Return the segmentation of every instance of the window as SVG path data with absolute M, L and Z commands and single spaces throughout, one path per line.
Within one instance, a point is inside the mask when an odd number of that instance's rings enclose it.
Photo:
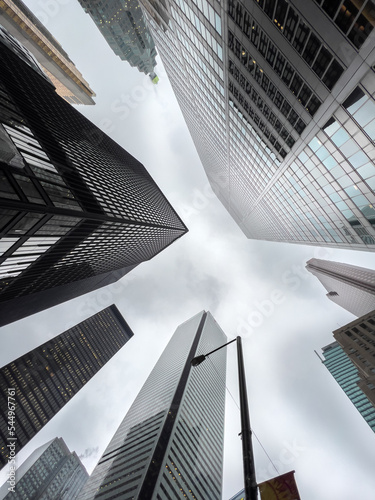
M 33 183 L 30 178 L 19 175 L 14 173 L 14 177 L 17 181 L 23 192 L 27 198 L 30 202 L 40 204 L 44 204 L 44 202 L 42 198 L 37 189 Z
M 290 122 L 292 126 L 293 125 L 295 125 L 293 124 L 297 121 L 298 117 L 297 113 L 293 110 L 292 109 L 288 117 L 289 124 Z
M 341 2 L 341 0 L 324 0 L 322 7 L 325 12 L 330 16 L 328 17 L 334 18 L 339 7 Z
M 269 83 L 269 78 L 264 74 L 263 73 L 263 77 L 261 85 L 265 92 L 267 92 Z
M 273 66 L 275 58 L 276 53 L 276 49 L 274 45 L 270 42 L 269 41 L 268 48 L 266 59 L 268 63 L 272 66 Z
M 243 31 L 248 38 L 250 38 L 251 24 L 251 20 L 250 16 L 245 9 L 244 13 L 243 30 Z
M 290 6 L 287 16 L 284 28 L 284 34 L 289 41 L 291 42 L 293 38 L 298 19 L 298 17 L 294 10 Z
M 34 213 L 26 213 L 22 218 L 22 219 L 17 222 L 9 231 L 9 234 L 26 234 L 28 230 L 32 228 L 42 217 L 42 214 Z
M 287 86 L 289 86 L 291 79 L 294 73 L 294 71 L 292 67 L 291 67 L 289 63 L 286 63 L 284 69 L 282 76 L 282 80 L 284 81 Z
M 259 28 L 253 21 L 252 28 L 251 37 L 251 41 L 257 48 L 259 37 Z
M 309 29 L 304 23 L 300 22 L 298 27 L 296 33 L 295 37 L 293 41 L 293 45 L 299 53 L 302 53 L 302 51 L 308 35 L 310 31 Z
M 320 51 L 317 57 L 312 69 L 317 75 L 320 79 L 322 77 L 332 59 L 332 55 L 330 53 L 325 47 L 321 47 Z
M 285 60 L 283 56 L 279 53 L 278 54 L 276 60 L 276 62 L 274 68 L 275 72 L 280 76 L 281 76 L 285 62 Z
M 312 93 L 312 92 L 308 87 L 306 84 L 304 84 L 300 92 L 299 96 L 298 96 L 303 106 L 304 104 L 304 107 L 307 103 Z
M 263 31 L 262 30 L 260 38 L 259 49 L 258 49 L 262 56 L 264 57 L 266 56 L 267 48 L 267 37 Z
M 282 95 L 278 90 L 274 101 L 276 106 L 280 109 L 283 101 L 284 100 Z
M 296 74 L 295 73 L 290 87 L 290 88 L 292 92 L 293 93 L 297 95 L 301 87 L 303 82 L 301 78 Z
M 354 6 L 354 2 L 350 0 L 345 0 L 341 7 L 335 20 L 335 22 L 340 29 L 345 33 L 346 33 L 352 24 L 355 18 L 358 13 L 358 9 Z
M 284 116 L 287 117 L 291 109 L 291 106 L 285 99 L 282 107 L 281 110 L 281 111 Z
M 359 49 L 372 31 L 375 24 L 375 19 L 374 6 L 373 2 L 369 1 L 364 8 L 363 13 L 359 16 L 349 34 L 348 37 L 352 42 L 355 46 L 355 47 Z
M 276 0 L 265 0 L 264 3 L 264 10 L 267 15 L 273 20 L 274 18 L 274 14 Z
M 269 97 L 273 100 L 277 90 L 275 86 L 270 82 L 269 84 L 268 91 L 267 93 Z
M 317 37 L 312 33 L 311 33 L 302 56 L 303 58 L 307 63 L 307 64 L 311 65 L 314 60 L 315 57 L 321 44 Z
M 284 25 L 285 18 L 288 6 L 288 2 L 285 0 L 278 0 L 275 12 L 275 20 L 276 26 L 280 28 Z
M 0 196 L 4 198 L 11 199 L 19 199 L 18 195 L 16 194 L 14 189 L 5 174 L 6 173 L 0 173 Z
M 314 115 L 320 106 L 321 104 L 320 100 L 314 95 L 313 95 L 310 100 L 308 104 L 308 111 L 311 116 L 315 116 Z
M 322 80 L 329 90 L 332 90 L 333 87 L 340 77 L 344 70 L 342 66 L 334 59 L 330 65 L 327 71 Z
M 300 134 L 302 133 L 306 126 L 306 125 L 302 119 L 299 119 L 295 126 L 294 127 L 296 131 Z

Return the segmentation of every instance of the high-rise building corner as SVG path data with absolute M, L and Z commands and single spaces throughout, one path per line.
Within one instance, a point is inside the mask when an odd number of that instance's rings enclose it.
M 132 331 L 115 305 L 111 305 L 9 363 L 0 369 L 0 468 L 4 467 L 14 455 L 18 453 L 85 385 L 133 336 Z M 10 406 L 14 406 L 13 413 L 9 413 Z
M 344 263 L 337 262 L 313 258 L 308 261 L 306 265 L 307 271 L 316 276 L 327 291 L 326 295 L 330 300 L 358 317 L 375 310 L 375 270 L 365 268 Z
M 142 164 L 60 97 L 32 54 L 4 29 L 0 29 L 0 292 L 0 326 L 4 325 L 117 281 L 139 264 L 152 258 L 187 232 L 187 228 Z
M 375 8 L 372 0 L 360 2 L 309 0 L 230 0 L 221 3 L 216 0 L 142 0 L 151 32 L 209 181 L 215 193 L 248 238 L 273 241 L 375 251 L 375 74 Z
M 90 500 L 128 498 L 136 500 L 176 500 L 182 498 L 220 500 L 222 496 L 222 477 L 225 403 L 226 349 L 213 353 L 200 367 L 192 368 L 191 361 L 197 355 L 209 352 L 226 342 L 226 336 L 209 312 L 202 311 L 178 327 L 102 456 L 81 493 L 78 500 Z

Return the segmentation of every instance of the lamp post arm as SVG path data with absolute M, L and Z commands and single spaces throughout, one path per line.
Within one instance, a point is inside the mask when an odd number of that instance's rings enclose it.
M 206 354 L 205 353 L 205 357 L 206 357 L 217 351 L 226 346 L 236 341 L 237 339 L 238 338 L 234 338 L 234 339 L 223 345 Z

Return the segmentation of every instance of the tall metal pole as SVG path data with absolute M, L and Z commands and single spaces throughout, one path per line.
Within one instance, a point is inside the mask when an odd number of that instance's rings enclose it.
M 241 419 L 241 431 L 243 454 L 243 463 L 245 487 L 245 496 L 246 500 L 258 500 L 254 458 L 252 443 L 252 432 L 250 426 L 250 422 L 246 383 L 241 338 L 239 335 L 237 341 L 238 374 L 239 378 L 240 407 Z

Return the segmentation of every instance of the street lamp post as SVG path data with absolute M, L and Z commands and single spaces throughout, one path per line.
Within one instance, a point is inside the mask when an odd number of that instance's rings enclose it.
M 196 356 L 191 362 L 192 366 L 196 366 L 204 361 L 206 357 L 224 347 L 237 340 L 238 377 L 239 381 L 240 407 L 241 419 L 241 432 L 243 455 L 244 483 L 245 483 L 245 496 L 246 500 L 258 500 L 254 458 L 252 443 L 252 433 L 250 425 L 249 409 L 248 402 L 245 375 L 241 338 L 239 335 L 237 338 L 204 355 Z

